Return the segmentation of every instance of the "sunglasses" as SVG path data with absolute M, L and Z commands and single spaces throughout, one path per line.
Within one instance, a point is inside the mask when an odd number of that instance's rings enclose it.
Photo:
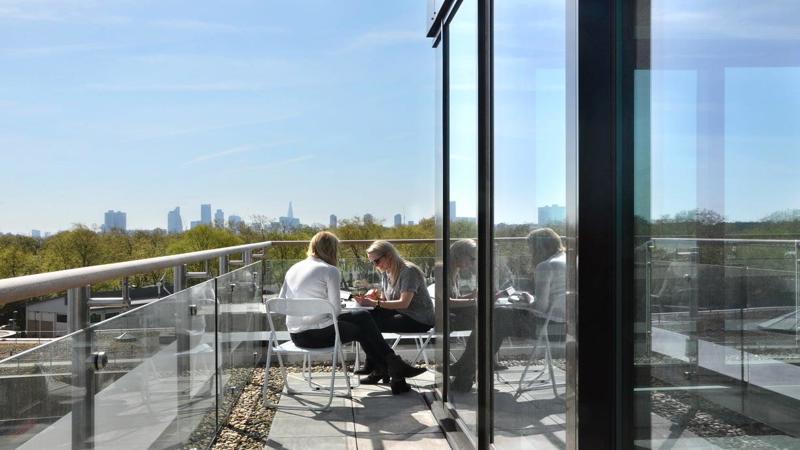
M 381 260 L 385 255 L 383 255 L 373 260 L 370 260 L 371 263 L 375 266 L 377 266 Z

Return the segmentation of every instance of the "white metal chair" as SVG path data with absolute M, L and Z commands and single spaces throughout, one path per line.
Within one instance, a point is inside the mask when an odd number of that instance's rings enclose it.
M 343 352 L 336 315 L 332 305 L 325 299 L 292 299 L 274 298 L 266 301 L 266 308 L 269 330 L 269 336 L 266 360 L 266 371 L 265 381 L 262 387 L 263 402 L 266 407 L 281 409 L 327 410 L 331 406 L 335 390 L 335 383 L 337 368 L 337 362 L 341 362 L 342 369 L 347 386 L 347 397 L 351 396 L 351 387 Z M 296 354 L 303 355 L 304 363 L 314 354 L 330 354 L 332 362 L 330 384 L 329 388 L 319 387 L 328 390 L 328 400 L 326 405 L 320 406 L 283 405 L 271 402 L 267 396 L 268 388 L 268 371 L 273 352 L 277 357 L 284 382 L 284 392 L 288 395 L 299 393 L 289 385 L 286 369 L 283 363 L 282 355 Z M 278 339 L 272 316 L 274 314 L 279 314 L 295 316 L 326 315 L 332 317 L 335 333 L 335 339 L 334 346 L 323 348 L 307 348 L 299 347 L 289 340 L 278 345 Z M 301 393 L 313 395 L 319 393 L 315 391 Z
M 528 356 L 526 364 L 518 382 L 518 387 L 513 397 L 518 398 L 525 392 L 545 387 L 549 384 L 553 391 L 554 396 L 558 397 L 557 386 L 555 379 L 549 335 L 549 326 L 552 320 L 552 308 L 549 308 L 545 318 L 544 324 L 537 330 L 537 336 Z M 544 345 L 544 366 L 540 369 L 535 370 L 537 373 L 535 377 L 526 381 L 525 378 L 534 362 L 537 351 L 540 347 L 540 343 Z M 546 375 L 546 379 L 542 378 Z
M 430 365 L 428 356 L 426 351 L 426 347 L 433 337 L 436 329 L 432 326 L 428 331 L 419 333 L 404 332 L 390 333 L 383 333 L 383 337 L 386 339 L 393 339 L 394 341 L 391 347 L 394 351 L 399 344 L 401 340 L 408 339 L 413 339 L 417 350 L 417 352 L 410 364 L 416 364 L 421 356 L 429 370 L 433 369 Z M 435 311 L 435 284 L 431 284 L 427 288 L 432 305 Z

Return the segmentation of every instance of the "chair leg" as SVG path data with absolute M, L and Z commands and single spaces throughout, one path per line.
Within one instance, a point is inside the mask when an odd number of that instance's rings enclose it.
M 347 398 L 352 398 L 352 389 L 350 379 L 347 368 L 346 360 L 345 360 L 343 351 L 340 347 L 340 354 L 341 364 L 345 379 L 347 387 Z
M 549 373 L 550 382 L 555 397 L 558 397 L 558 395 L 554 373 L 549 337 L 546 337 L 546 362 L 548 367 Z

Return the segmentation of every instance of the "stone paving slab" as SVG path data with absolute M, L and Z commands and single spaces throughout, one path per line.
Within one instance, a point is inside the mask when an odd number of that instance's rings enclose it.
M 277 410 L 265 448 L 270 449 L 434 449 L 446 449 L 450 448 L 435 419 L 421 395 L 426 390 L 416 386 L 430 386 L 433 382 L 433 373 L 429 372 L 409 381 L 413 391 L 399 395 L 392 395 L 389 385 L 365 385 L 354 387 L 352 398 L 334 398 L 331 410 L 322 412 L 290 410 Z M 326 403 L 327 398 L 320 395 L 288 395 L 282 394 L 280 404 L 302 405 L 312 403 L 317 405 Z M 303 388 L 302 384 L 291 383 L 296 388 Z M 323 390 L 314 394 L 323 394 Z M 320 375 L 319 381 L 325 379 Z

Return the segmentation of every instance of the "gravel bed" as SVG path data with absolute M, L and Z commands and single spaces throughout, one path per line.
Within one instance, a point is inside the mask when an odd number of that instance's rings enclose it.
M 734 412 L 720 407 L 711 402 L 686 392 L 675 391 L 665 392 L 654 391 L 651 395 L 653 413 L 672 421 L 670 431 L 675 432 L 685 429 L 703 438 L 735 438 L 722 441 L 715 439 L 714 444 L 723 448 L 738 449 L 770 450 L 781 448 L 759 439 L 759 436 L 774 435 L 786 434 L 765 424 L 757 422 Z
M 233 407 L 227 423 L 221 429 L 211 449 L 263 449 L 268 437 L 271 424 L 276 410 L 264 408 L 262 401 L 261 388 L 264 382 L 265 368 L 256 368 L 250 381 L 245 385 L 244 390 Z M 283 388 L 283 382 L 278 368 L 271 368 L 269 372 L 268 396 L 271 401 L 278 402 Z M 289 371 L 299 371 L 299 369 L 288 368 Z

